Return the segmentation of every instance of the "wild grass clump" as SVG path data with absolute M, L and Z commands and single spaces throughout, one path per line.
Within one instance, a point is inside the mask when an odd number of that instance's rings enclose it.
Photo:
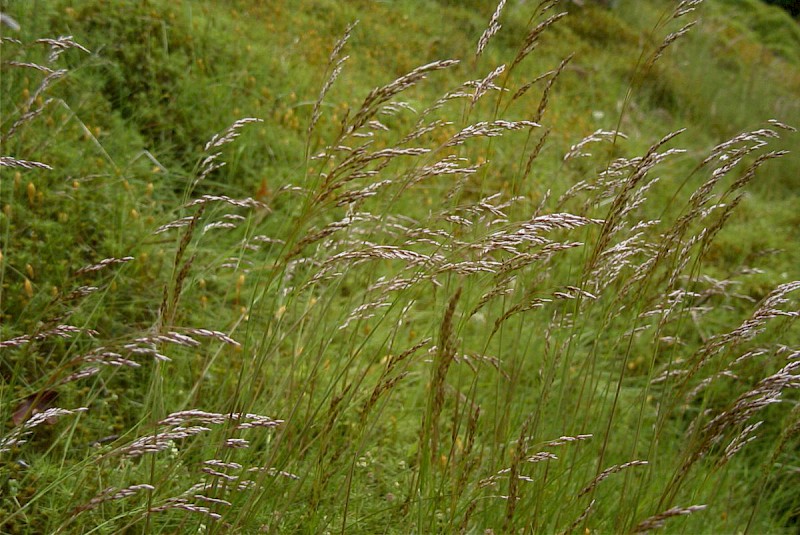
M 717 240 L 748 198 L 748 189 L 787 153 L 772 146 L 795 129 L 772 117 L 706 149 L 683 149 L 684 129 L 662 131 L 645 140 L 621 131 L 635 113 L 635 91 L 690 28 L 699 1 L 676 2 L 650 32 L 660 38 L 643 51 L 617 113 L 605 127 L 585 132 L 563 131 L 551 106 L 575 57 L 556 58 L 540 75 L 529 72 L 549 33 L 570 18 L 556 0 L 526 5 L 529 23 L 518 49 L 499 64 L 492 49 L 510 7 L 500 1 L 465 57 L 427 61 L 367 92 L 353 108 L 327 103 L 354 65 L 347 52 L 363 25 L 348 25 L 328 56 L 320 86 L 304 111 L 302 165 L 288 182 L 253 197 L 203 187 L 220 174 L 241 136 L 270 119 L 244 117 L 208 139 L 181 188 L 167 180 L 162 202 L 150 201 L 167 171 L 149 152 L 141 159 L 159 171 L 110 161 L 110 172 L 65 181 L 38 140 L 56 101 L 46 99 L 57 79 L 70 80 L 58 57 L 25 56 L 36 46 L 90 56 L 96 54 L 72 37 L 36 41 L 2 40 L 23 59 L 4 60 L 10 87 L 32 70 L 40 81 L 2 122 L 3 255 L 0 266 L 2 329 L 2 529 L 9 532 L 388 532 L 647 532 L 663 527 L 686 531 L 789 531 L 799 518 L 788 467 L 798 462 L 798 281 L 780 281 L 757 298 L 737 290 L 759 268 L 747 264 L 723 274 Z M 116 216 L 115 226 L 81 230 L 81 239 L 109 242 L 64 255 L 57 236 L 32 237 L 29 229 L 75 201 L 86 182 Z M 31 260 L 39 246 L 62 259 L 63 281 L 51 289 L 41 286 Z M 468 78 L 426 100 L 425 86 L 440 87 L 454 71 Z M 47 212 L 37 184 L 45 181 L 59 203 Z M 96 135 L 83 141 L 103 149 Z M 570 138 L 563 150 L 552 139 Z

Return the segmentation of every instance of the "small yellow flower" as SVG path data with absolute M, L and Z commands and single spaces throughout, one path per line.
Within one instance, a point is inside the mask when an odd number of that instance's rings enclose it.
M 28 298 L 32 298 L 33 296 L 33 287 L 31 281 L 27 278 L 25 278 L 24 283 L 24 291 Z
M 37 190 L 36 191 L 36 187 L 33 182 L 29 182 L 27 186 L 27 195 L 30 207 L 31 205 L 32 207 L 35 203 Z

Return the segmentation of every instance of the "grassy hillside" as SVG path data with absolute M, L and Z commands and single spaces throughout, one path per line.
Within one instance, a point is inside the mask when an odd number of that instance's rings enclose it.
M 658 2 L 619 0 L 611 8 L 545 0 L 503 3 L 441 1 L 61 1 L 0 3 L 21 29 L 2 28 L 0 150 L 0 533 L 314 533 L 643 532 L 647 531 L 793 533 L 800 521 L 797 493 L 800 246 L 798 126 L 800 122 L 800 29 L 784 11 L 754 1 Z

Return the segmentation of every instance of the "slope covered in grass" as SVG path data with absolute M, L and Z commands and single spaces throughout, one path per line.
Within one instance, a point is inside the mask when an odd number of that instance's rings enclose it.
M 188 2 L 93 1 L 0 4 L 22 30 L 3 29 L 1 90 L 0 341 L 0 527 L 3 532 L 398 532 L 622 532 L 667 529 L 690 532 L 790 532 L 797 527 L 798 333 L 798 159 L 794 126 L 800 125 L 800 64 L 796 21 L 758 2 L 615 2 L 612 10 L 587 2 L 513 2 L 498 10 L 482 2 Z

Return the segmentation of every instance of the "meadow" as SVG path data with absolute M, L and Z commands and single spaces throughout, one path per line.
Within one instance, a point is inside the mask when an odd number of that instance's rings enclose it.
M 800 331 L 800 155 L 800 26 L 787 13 L 754 0 L 615 2 L 432 0 L 366 1 L 55 0 L 46 2 L 0 2 L 0 9 L 20 25 L 0 29 L 0 533 L 795 533 L 800 525 Z

